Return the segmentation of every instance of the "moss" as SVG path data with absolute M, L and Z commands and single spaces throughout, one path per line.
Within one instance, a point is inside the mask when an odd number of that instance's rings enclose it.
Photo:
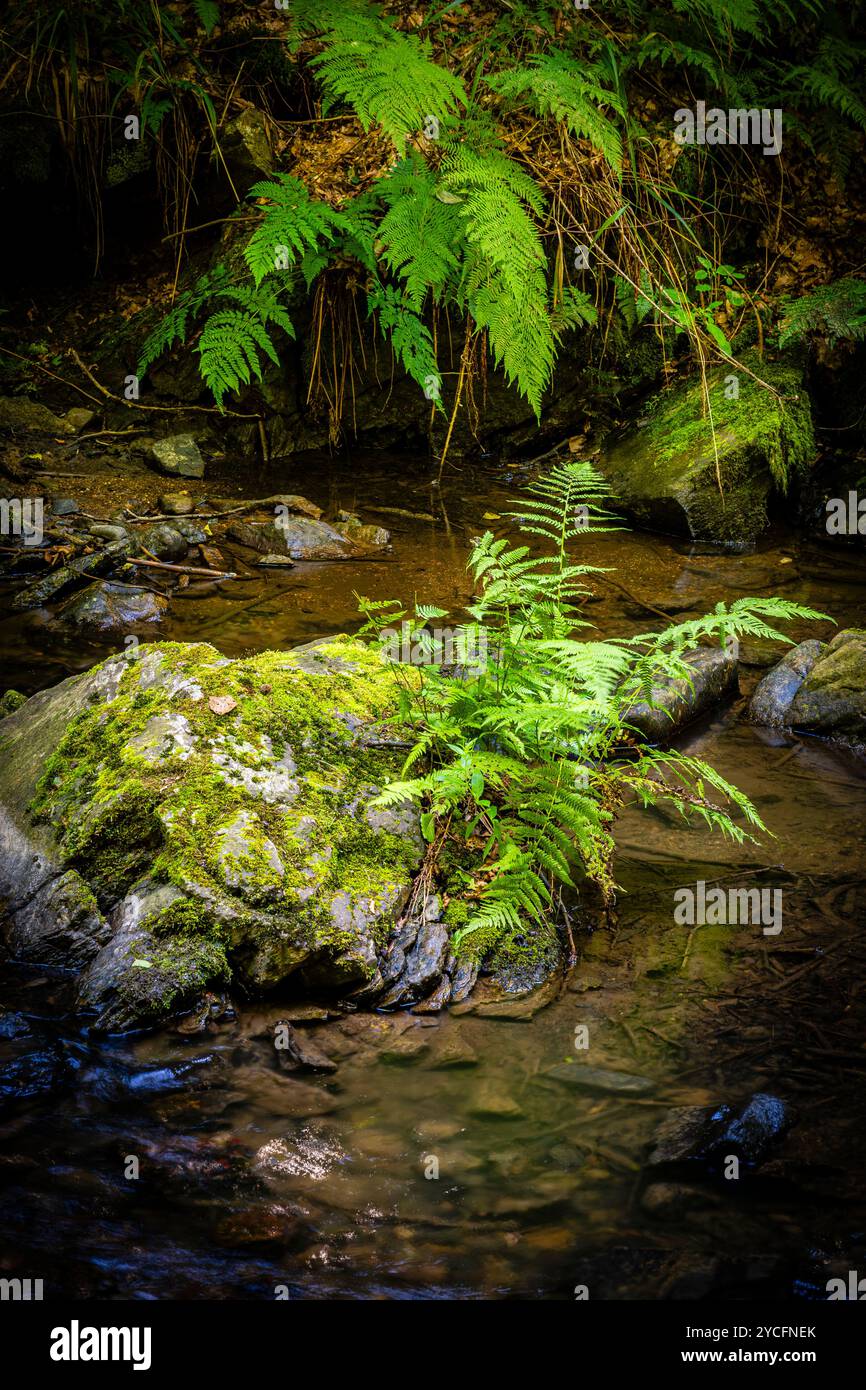
M 10 689 L 5 692 L 0 700 L 0 719 L 1 719 L 12 713 L 26 703 L 27 697 L 14 689 Z
M 774 482 L 784 492 L 795 474 L 804 470 L 816 451 L 809 403 L 802 390 L 801 368 L 771 363 L 752 352 L 746 352 L 742 364 L 772 386 L 778 395 L 761 386 L 753 377 L 731 365 L 717 369 L 707 377 L 713 420 L 705 407 L 701 385 L 692 381 L 656 398 L 648 408 L 651 416 L 646 433 L 656 467 L 686 456 L 694 460 L 695 469 L 714 459 L 713 430 L 721 444 L 722 485 L 733 485 L 756 452 L 765 457 Z M 739 393 L 735 399 L 725 392 L 727 377 L 736 376 Z
M 159 912 L 146 919 L 143 925 L 156 937 L 211 937 L 218 940 L 222 937 L 223 929 L 220 923 L 216 922 L 213 916 L 202 904 L 185 899 L 178 899 Z
M 363 815 L 371 794 L 400 768 L 400 753 L 365 745 L 370 724 L 388 725 L 395 717 L 397 694 L 393 672 L 375 652 L 350 639 L 337 639 L 311 651 L 269 652 L 226 664 L 212 646 L 162 643 L 142 647 L 123 673 L 115 700 L 96 703 L 73 721 L 41 777 L 30 811 L 55 823 L 64 856 L 91 879 L 104 903 L 119 898 L 142 873 L 179 887 L 186 901 L 165 911 L 153 928 L 160 940 L 204 940 L 243 957 L 260 952 L 286 956 L 286 926 L 290 926 L 292 950 L 336 954 L 357 945 L 356 907 L 369 913 L 380 945 L 390 929 L 389 911 L 411 879 L 420 852 L 408 835 L 370 826 Z M 232 697 L 236 707 L 222 715 L 209 708 L 211 696 Z M 279 796 L 269 801 L 259 792 L 279 772 Z M 229 842 L 219 838 L 244 813 Z M 227 924 L 224 941 L 218 940 L 217 915 Z

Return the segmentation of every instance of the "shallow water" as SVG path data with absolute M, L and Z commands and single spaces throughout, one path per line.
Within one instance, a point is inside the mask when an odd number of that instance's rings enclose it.
M 689 834 L 665 814 L 627 811 L 620 820 L 616 927 L 576 934 L 578 960 L 556 999 L 527 1020 L 454 1012 L 439 1016 L 347 1014 L 295 1025 L 337 1064 L 333 1074 L 284 1072 L 269 1035 L 276 1019 L 293 1016 L 297 1000 L 217 1003 L 201 1031 L 109 1040 L 92 1038 L 66 1014 L 71 984 L 30 972 L 6 971 L 0 999 L 20 1018 L 1 1017 L 0 1057 L 31 1096 L 10 1104 L 3 1118 L 0 1204 L 4 1272 L 46 1279 L 46 1295 L 161 1297 L 572 1297 L 580 1284 L 594 1297 L 816 1297 L 831 1273 L 859 1268 L 866 1257 L 866 1209 L 862 1198 L 864 989 L 862 830 L 866 790 L 862 764 L 843 749 L 755 729 L 742 721 L 742 701 L 690 730 L 681 741 L 750 793 L 776 838 L 745 848 Z M 464 559 L 470 535 L 501 527 L 511 491 L 481 474 L 453 476 L 443 492 L 447 525 L 372 514 L 369 505 L 441 512 L 429 489 L 395 482 L 392 460 L 359 460 L 351 471 L 329 467 L 314 485 L 285 475 L 255 482 L 259 494 L 295 488 L 330 508 L 346 507 L 391 528 L 394 551 L 382 560 L 309 566 L 177 598 L 161 637 L 212 641 L 229 655 L 302 641 L 356 625 L 353 589 L 373 597 L 412 597 L 456 608 L 469 596 Z M 832 612 L 841 624 L 857 621 L 866 570 L 836 562 L 781 532 L 752 557 L 700 553 L 664 538 L 620 533 L 585 540 L 587 562 L 614 566 L 630 597 L 609 584 L 585 612 L 605 636 L 656 624 L 640 603 L 698 612 L 722 598 L 771 591 Z M 700 1169 L 654 1193 L 645 1161 L 655 1128 L 673 1105 L 740 1105 L 760 1090 L 791 1105 L 794 1123 L 767 1162 L 731 1183 Z M 783 889 L 783 931 L 766 937 L 759 926 L 691 928 L 673 922 L 673 891 L 698 880 Z M 36 689 L 107 654 L 110 646 L 58 645 L 32 618 L 5 624 L 22 687 Z M 589 1065 L 644 1077 L 650 1088 L 637 1098 L 585 1091 L 545 1073 L 575 1055 L 575 1028 L 589 1029 Z M 759 644 L 744 645 L 743 685 L 748 690 L 769 658 Z

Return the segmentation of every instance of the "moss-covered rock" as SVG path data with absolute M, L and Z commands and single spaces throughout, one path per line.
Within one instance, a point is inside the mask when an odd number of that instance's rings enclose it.
M 866 743 L 866 629 L 846 629 L 835 636 L 818 657 L 797 692 L 790 707 L 787 722 L 793 726 L 859 743 Z
M 701 380 L 691 380 L 655 398 L 649 405 L 645 424 L 605 449 L 599 464 L 624 510 L 640 524 L 658 530 L 736 546 L 751 545 L 767 527 L 769 499 L 774 490 L 784 492 L 794 477 L 805 472 L 816 451 L 809 399 L 801 387 L 800 367 L 765 362 L 752 353 L 745 353 L 743 364 L 775 389 L 771 392 L 734 364 L 714 370 L 707 378 L 709 409 Z
M 96 1010 L 100 1026 L 116 1029 L 151 1023 L 192 1001 L 204 987 L 236 978 L 255 988 L 269 989 L 297 971 L 321 988 L 358 989 L 376 978 L 379 955 L 408 897 L 423 850 L 417 814 L 411 806 L 385 811 L 370 804 L 385 780 L 399 769 L 401 754 L 391 720 L 397 703 L 393 671 L 370 649 L 353 639 L 339 638 L 301 648 L 227 661 L 210 645 L 158 644 L 139 647 L 137 655 L 118 657 L 35 698 L 4 722 L 0 795 L 10 811 L 12 854 L 0 886 L 11 899 L 12 946 L 25 935 L 26 901 L 60 875 L 73 873 L 91 895 L 92 919 L 75 963 L 89 956 L 80 985 L 81 1004 Z M 31 929 L 28 939 L 31 959 L 40 955 Z M 42 864 L 34 884 L 33 849 Z

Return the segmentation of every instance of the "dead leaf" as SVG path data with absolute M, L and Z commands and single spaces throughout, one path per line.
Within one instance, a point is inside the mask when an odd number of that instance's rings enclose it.
M 214 713 L 220 715 L 227 714 L 237 708 L 237 703 L 232 696 L 225 695 L 223 696 L 211 696 L 208 701 L 209 709 Z

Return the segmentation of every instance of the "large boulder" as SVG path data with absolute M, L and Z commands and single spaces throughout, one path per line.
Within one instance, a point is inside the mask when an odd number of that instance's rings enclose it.
M 713 418 L 707 411 L 703 385 L 698 379 L 681 385 L 651 401 L 644 424 L 607 447 L 598 462 L 619 505 L 642 526 L 699 540 L 744 547 L 753 544 L 768 525 L 768 502 L 774 490 L 785 492 L 792 478 L 804 473 L 816 452 L 809 400 L 802 390 L 800 368 L 774 365 L 747 354 L 747 365 L 779 392 L 776 396 L 732 364 L 710 374 L 707 383 Z
M 103 1030 L 152 1025 L 188 1006 L 209 986 L 237 980 L 247 990 L 268 990 L 292 976 L 321 988 L 353 993 L 376 981 L 390 936 L 406 905 L 424 849 L 416 809 L 407 805 L 384 809 L 371 805 L 384 781 L 400 768 L 399 738 L 387 722 L 397 708 L 394 673 L 371 649 L 352 639 L 340 638 L 229 662 L 208 644 L 153 644 L 119 656 L 30 699 L 0 724 L 0 892 L 6 901 L 5 933 L 12 953 L 35 964 L 80 969 L 79 1000 Z M 429 983 L 419 961 L 417 986 Z

